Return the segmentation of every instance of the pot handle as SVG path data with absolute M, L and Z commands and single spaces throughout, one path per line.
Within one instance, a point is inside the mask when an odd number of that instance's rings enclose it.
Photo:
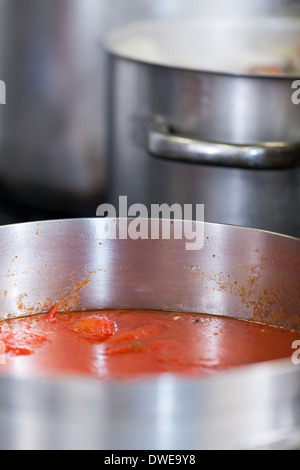
M 156 128 L 151 130 L 148 135 L 148 150 L 150 154 L 156 157 L 176 161 L 218 166 L 255 169 L 273 169 L 288 168 L 294 166 L 300 162 L 300 143 L 267 142 L 246 145 L 240 144 L 217 143 L 201 140 L 192 139 L 169 133 L 164 125 L 156 125 Z

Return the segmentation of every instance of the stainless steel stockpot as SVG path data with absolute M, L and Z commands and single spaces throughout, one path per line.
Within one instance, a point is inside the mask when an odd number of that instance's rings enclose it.
M 204 247 L 198 251 L 186 251 L 186 240 L 140 239 L 100 239 L 105 228 L 119 227 L 119 219 L 84 219 L 30 223 L 0 228 L 1 319 L 47 311 L 56 302 L 62 310 L 130 308 L 199 312 L 256 320 L 293 328 L 300 332 L 300 240 L 251 229 L 205 223 Z M 209 449 L 300 448 L 300 368 L 288 359 L 234 369 L 210 379 L 182 379 L 168 374 L 152 379 L 123 382 L 100 382 L 77 376 L 36 376 L 20 370 L 9 376 L 0 373 L 0 449 Z
M 228 0 L 225 7 L 223 0 L 188 0 L 165 3 L 158 0 L 145 0 L 138 2 L 131 0 L 62 0 L 58 2 L 31 0 L 0 0 L 0 80 L 5 80 L 7 87 L 7 104 L 0 107 L 1 123 L 0 146 L 0 177 L 2 189 L 17 200 L 38 206 L 78 213 L 94 212 L 106 193 L 107 177 L 106 129 L 107 119 L 105 103 L 107 90 L 105 78 L 108 72 L 102 43 L 106 33 L 112 29 L 133 21 L 156 18 L 175 18 L 205 16 L 217 14 L 229 17 L 236 13 L 241 16 L 260 15 L 272 12 L 299 13 L 298 0 L 254 0 L 248 4 L 235 0 Z
M 299 52 L 300 18 L 262 16 L 258 18 L 208 18 L 176 22 L 148 22 L 135 24 L 111 35 L 107 41 L 110 63 L 110 140 L 109 153 L 111 161 L 111 200 L 115 202 L 120 195 L 127 195 L 131 204 L 138 202 L 148 205 L 155 203 L 205 204 L 206 221 L 233 224 L 273 231 L 300 237 L 300 132 L 300 106 L 293 103 L 292 96 L 295 91 L 295 82 L 300 76 Z M 282 75 L 250 74 L 249 69 L 256 65 L 285 67 L 288 72 Z

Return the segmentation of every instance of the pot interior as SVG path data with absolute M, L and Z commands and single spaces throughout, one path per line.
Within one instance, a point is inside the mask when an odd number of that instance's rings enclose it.
M 61 311 L 96 310 L 103 309 L 145 309 L 204 313 L 258 321 L 300 330 L 300 240 L 246 228 L 206 223 L 197 227 L 193 222 L 193 233 L 203 239 L 203 247 L 199 249 L 186 249 L 191 240 L 185 239 L 182 221 L 174 221 L 170 227 L 170 239 L 165 239 L 160 221 L 160 237 L 151 239 L 151 220 L 144 220 L 149 239 L 130 239 L 130 219 L 78 219 L 22 224 L 0 228 L 1 319 L 16 317 L 49 311 L 54 304 L 58 304 Z M 182 228 L 182 239 L 174 239 L 174 230 Z M 110 238 L 104 238 L 106 229 L 110 231 Z M 120 239 L 119 233 L 124 233 L 127 239 Z
M 286 69 L 286 74 L 300 74 L 300 19 L 296 17 L 277 17 L 264 16 L 247 18 L 207 18 L 191 20 L 175 21 L 156 21 L 133 24 L 111 34 L 107 41 L 107 46 L 110 52 L 128 59 L 169 67 L 205 71 L 244 74 L 254 67 L 276 67 Z

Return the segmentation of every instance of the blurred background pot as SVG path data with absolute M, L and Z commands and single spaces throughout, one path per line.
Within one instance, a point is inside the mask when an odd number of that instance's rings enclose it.
M 283 75 L 253 74 L 247 71 L 258 63 L 280 66 L 297 62 L 300 56 L 297 46 L 300 36 L 300 17 L 272 17 L 268 15 L 257 18 L 204 18 L 186 21 L 142 22 L 129 26 L 111 35 L 108 41 L 110 56 L 110 113 L 111 198 L 115 205 L 119 195 L 128 195 L 129 203 L 158 204 L 204 204 L 206 221 L 251 227 L 300 237 L 300 107 L 292 103 L 292 85 L 300 76 L 300 64 Z
M 102 2 L 97 0 L 77 1 L 62 0 L 57 2 L 29 0 L 23 2 L 2 0 L 1 29 L 2 42 L 1 78 L 7 84 L 7 105 L 2 109 L 0 175 L 4 186 L 16 197 L 24 198 L 32 204 L 71 209 L 75 202 L 83 205 L 102 192 L 104 183 L 103 174 L 103 162 L 100 145 L 103 138 L 100 117 L 100 100 L 101 72 L 99 65 L 99 48 L 97 44 L 103 21 Z
M 56 2 L 49 0 L 0 0 L 0 79 L 7 83 L 7 105 L 0 107 L 0 178 L 2 191 L 17 201 L 44 208 L 52 208 L 94 215 L 97 205 L 105 199 L 108 185 L 106 139 L 107 134 L 106 93 L 107 68 L 102 43 L 106 33 L 112 29 L 136 20 L 158 18 L 166 19 L 201 16 L 215 14 L 223 16 L 261 14 L 268 12 L 296 12 L 300 9 L 297 1 L 281 0 L 254 0 L 250 5 L 240 0 L 230 0 L 225 4 L 219 0 L 204 1 L 192 0 L 141 0 L 137 2 L 133 0 L 60 0 Z

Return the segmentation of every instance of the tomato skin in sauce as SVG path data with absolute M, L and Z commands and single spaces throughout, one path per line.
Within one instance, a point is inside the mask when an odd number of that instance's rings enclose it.
M 77 321 L 72 325 L 71 329 L 76 333 L 93 338 L 104 339 L 114 334 L 116 330 L 115 324 L 105 316 L 89 315 L 91 316 L 85 317 Z
M 6 354 L 5 364 L 0 366 L 0 373 L 26 376 L 52 374 L 67 374 L 88 376 L 101 380 L 124 380 L 151 377 L 164 373 L 170 373 L 193 377 L 206 377 L 231 368 L 254 363 L 291 357 L 291 346 L 294 341 L 300 339 L 300 333 L 263 324 L 223 317 L 186 313 L 146 311 L 113 310 L 89 312 L 58 313 L 56 305 L 48 315 L 37 315 L 30 317 L 0 322 L 0 341 L 5 344 Z

